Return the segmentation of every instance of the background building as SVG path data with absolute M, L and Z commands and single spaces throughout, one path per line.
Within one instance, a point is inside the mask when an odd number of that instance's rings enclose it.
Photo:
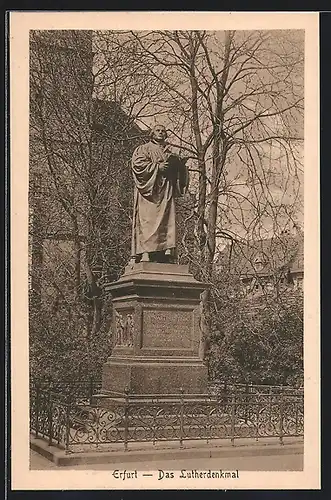
M 281 295 L 285 298 L 290 298 L 292 292 L 303 291 L 304 269 L 304 240 L 302 231 L 298 230 L 291 234 L 286 232 L 272 238 L 234 242 L 226 247 L 219 255 L 216 264 L 216 270 L 228 269 L 231 274 L 240 280 L 242 295 L 252 302 L 253 298 L 258 304 L 258 299 L 264 296 Z
M 118 276 L 119 268 L 112 266 L 121 252 L 123 263 L 128 256 L 130 227 L 130 210 L 132 202 L 132 183 L 129 163 L 133 150 L 142 140 L 143 133 L 128 115 L 115 103 L 98 99 L 95 87 L 91 31 L 31 31 L 30 46 L 30 173 L 29 196 L 30 218 L 30 286 L 32 299 L 40 303 L 42 292 L 52 297 L 56 306 L 63 291 L 73 295 L 80 293 L 88 281 L 90 287 L 102 276 L 107 280 Z M 123 233 L 128 241 L 123 242 Z

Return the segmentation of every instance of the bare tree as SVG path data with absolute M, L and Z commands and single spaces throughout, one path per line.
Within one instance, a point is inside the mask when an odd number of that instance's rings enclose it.
M 196 193 L 196 223 L 200 276 L 207 281 L 212 281 L 214 262 L 218 244 L 227 239 L 260 238 L 268 227 L 273 235 L 281 233 L 296 217 L 301 206 L 303 87 L 303 55 L 302 32 L 274 31 L 256 31 L 244 32 L 168 31 L 164 32 L 131 32 L 131 38 L 136 41 L 138 57 L 148 74 L 161 84 L 167 95 L 165 102 L 159 101 L 159 107 L 170 119 L 176 144 L 192 157 L 191 170 L 197 176 L 191 187 Z M 204 296 L 205 321 L 204 334 L 206 338 L 209 326 L 209 291 Z
M 107 331 L 110 320 L 109 309 L 102 310 L 108 304 L 102 298 L 101 279 L 117 279 L 129 257 L 130 241 L 132 184 L 130 169 L 128 165 L 134 147 L 141 142 L 142 132 L 134 123 L 134 117 L 123 111 L 119 102 L 109 99 L 101 99 L 105 81 L 102 77 L 102 68 L 93 61 L 92 33 L 83 31 L 51 32 L 31 33 L 30 48 L 30 190 L 31 224 L 30 238 L 32 250 L 31 275 L 31 304 L 36 304 L 35 313 L 41 318 L 51 314 L 56 322 L 59 315 L 69 318 L 68 328 L 74 328 L 76 335 L 81 336 L 84 332 L 91 340 L 100 330 Z M 106 61 L 114 67 L 115 53 L 112 61 Z
M 82 287 L 82 265 L 85 271 L 93 306 L 90 310 L 89 332 L 95 332 L 100 325 L 98 306 L 96 268 L 111 269 L 110 278 L 115 279 L 128 256 L 130 235 L 131 185 L 128 163 L 134 145 L 142 139 L 137 124 L 145 129 L 157 115 L 171 130 L 171 143 L 190 157 L 191 187 L 182 215 L 186 226 L 191 223 L 196 239 L 192 242 L 192 231 L 183 231 L 179 236 L 184 258 L 189 260 L 197 277 L 214 285 L 203 297 L 204 312 L 202 325 L 205 357 L 208 349 L 208 338 L 219 288 L 215 271 L 215 261 L 226 242 L 237 243 L 245 255 L 245 239 L 264 239 L 268 234 L 277 240 L 298 218 L 302 205 L 303 37 L 302 31 L 230 31 L 218 32 L 196 31 L 93 32 L 74 32 L 33 33 L 31 41 L 31 162 L 48 174 L 43 179 L 48 194 L 34 206 L 35 234 L 44 242 L 45 232 L 72 234 L 73 267 L 69 273 L 74 280 L 73 287 L 64 294 L 67 275 L 53 270 L 48 278 L 75 315 Z

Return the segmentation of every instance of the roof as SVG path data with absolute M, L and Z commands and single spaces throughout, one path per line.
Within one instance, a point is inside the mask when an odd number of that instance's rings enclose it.
M 143 139 L 146 135 L 146 131 L 143 131 L 137 124 L 132 117 L 126 114 L 119 104 L 111 101 L 92 98 L 92 130 L 96 133 L 106 133 L 114 138 L 121 139 L 121 140 L 128 139 L 139 138 Z M 66 139 L 63 139 L 61 124 L 61 114 L 58 124 L 61 134 L 57 137 L 53 134 L 53 141 L 66 142 L 73 142 L 71 136 L 67 135 Z M 30 141 L 38 137 L 38 131 L 36 127 L 30 126 Z M 63 115 L 63 122 L 65 122 L 65 115 Z
M 110 100 L 103 100 L 94 98 L 93 101 L 93 128 L 97 130 L 103 130 L 113 134 L 116 130 L 120 129 L 121 136 L 126 135 L 129 139 L 133 136 L 143 136 L 147 133 L 141 129 L 134 120 L 134 117 L 127 114 L 119 104 Z
M 304 255 L 303 248 L 303 235 L 283 234 L 272 238 L 255 240 L 235 241 L 221 252 L 217 260 L 217 264 L 221 266 L 228 266 L 234 271 L 240 274 L 241 277 L 246 276 L 267 276 L 281 272 L 303 272 Z

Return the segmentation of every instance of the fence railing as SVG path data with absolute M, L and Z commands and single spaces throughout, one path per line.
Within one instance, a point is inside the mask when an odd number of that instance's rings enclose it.
M 233 393 L 264 394 L 292 394 L 296 395 L 303 394 L 304 388 L 299 386 L 277 385 L 258 384 L 246 383 L 236 383 L 238 384 L 223 382 L 213 382 L 209 384 L 208 391 L 213 394 L 222 394 Z
M 46 439 L 49 445 L 54 445 L 64 449 L 69 453 L 75 451 L 106 450 L 112 447 L 123 447 L 127 451 L 131 443 L 146 442 L 178 441 L 180 448 L 186 440 L 202 440 L 227 439 L 234 445 L 236 439 L 276 437 L 282 445 L 285 437 L 303 436 L 303 393 L 251 393 L 238 391 L 221 395 L 186 395 L 182 392 L 177 395 L 151 395 L 143 399 L 135 397 L 126 392 L 122 399 L 105 398 L 103 405 L 98 399 L 98 404 L 94 404 L 93 397 L 86 397 L 92 393 L 86 392 L 83 398 L 82 392 L 90 390 L 87 384 L 76 385 L 78 397 L 73 397 L 73 391 L 68 397 L 55 391 L 53 387 L 44 387 L 38 384 L 31 387 L 30 396 L 30 427 L 35 437 Z
M 30 392 L 43 391 L 49 392 L 50 391 L 56 396 L 57 400 L 61 399 L 61 401 L 80 404 L 91 404 L 94 394 L 101 392 L 102 380 L 91 377 L 89 379 L 79 380 L 54 380 L 50 378 L 44 379 L 30 379 Z

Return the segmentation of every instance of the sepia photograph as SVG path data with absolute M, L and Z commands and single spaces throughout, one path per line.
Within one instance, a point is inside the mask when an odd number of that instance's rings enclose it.
M 28 361 L 25 384 L 29 406 L 23 428 L 28 427 L 29 472 L 106 473 L 113 488 L 238 488 L 245 472 L 304 473 L 306 465 L 306 373 L 310 348 L 306 343 L 307 216 L 311 214 L 314 226 L 318 203 L 307 211 L 307 170 L 314 172 L 308 189 L 313 192 L 319 165 L 306 160 L 307 140 L 316 148 L 315 134 L 307 137 L 306 27 L 288 28 L 284 25 L 231 29 L 224 22 L 210 29 L 152 29 L 132 23 L 135 29 L 105 29 L 87 21 L 83 28 L 57 25 L 55 17 L 51 27 L 27 30 L 28 157 L 24 159 L 26 199 L 26 339 Z M 319 330 L 310 328 L 310 345 L 319 345 Z M 317 246 L 313 232 L 307 238 Z M 310 381 L 317 373 L 308 368 Z

